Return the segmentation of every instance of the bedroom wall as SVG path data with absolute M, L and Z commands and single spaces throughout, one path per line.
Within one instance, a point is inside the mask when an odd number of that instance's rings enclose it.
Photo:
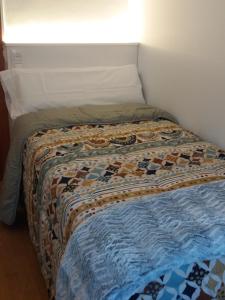
M 48 0 L 2 0 L 4 27 L 4 34 L 3 38 L 6 43 L 79 43 L 130 42 L 137 42 L 139 30 L 137 19 L 138 15 L 139 0 L 66 0 L 62 1 Z
M 139 63 L 141 75 L 143 79 L 145 94 L 149 103 L 156 105 L 169 111 L 178 117 L 179 121 L 186 127 L 194 131 L 204 138 L 216 143 L 225 148 L 225 29 L 225 19 L 224 15 L 225 9 L 225 0 L 172 0 L 168 1 L 162 0 L 144 0 L 144 10 L 142 43 L 140 47 Z

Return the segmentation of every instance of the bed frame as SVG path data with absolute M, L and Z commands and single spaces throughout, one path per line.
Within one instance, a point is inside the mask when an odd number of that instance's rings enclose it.
M 4 93 L 0 84 L 0 183 L 1 181 L 4 173 L 5 163 L 9 146 L 9 131 L 8 114 L 7 109 L 5 104 L 5 100 Z M 4 62 L 3 51 L 2 34 L 2 30 L 1 17 L 0 20 L 0 71 L 5 69 Z

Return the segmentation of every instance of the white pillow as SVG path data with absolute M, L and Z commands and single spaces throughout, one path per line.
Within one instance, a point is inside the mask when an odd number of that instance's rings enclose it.
M 15 75 L 12 70 L 8 70 L 6 71 L 0 72 L 1 82 L 5 95 L 5 100 L 8 111 L 11 118 L 12 119 L 16 117 L 18 115 L 20 115 L 19 111 L 20 113 L 21 106 L 17 100 L 17 95 L 16 80 Z
M 116 67 L 98 67 L 70 69 L 13 69 L 0 72 L 1 81 L 5 92 L 7 105 L 11 118 L 15 118 L 23 114 L 47 108 L 80 106 L 90 104 L 94 105 L 109 104 L 116 104 L 128 102 L 144 103 L 141 84 L 138 74 L 137 69 L 135 65 L 127 65 Z

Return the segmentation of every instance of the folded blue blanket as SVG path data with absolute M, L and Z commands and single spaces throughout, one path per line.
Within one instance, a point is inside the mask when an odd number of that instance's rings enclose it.
M 69 241 L 59 268 L 57 283 L 56 300 L 65 299 L 69 300 L 80 299 L 84 300 L 119 299 L 129 299 L 138 289 L 142 288 L 149 282 L 169 270 L 198 260 L 211 259 L 225 255 L 225 180 L 212 183 L 194 186 L 152 196 L 143 197 L 109 207 L 95 215 L 89 218 L 76 229 Z

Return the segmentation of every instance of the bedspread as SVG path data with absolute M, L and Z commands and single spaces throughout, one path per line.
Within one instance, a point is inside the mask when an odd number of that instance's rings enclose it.
M 80 107 L 58 108 L 43 110 L 23 115 L 15 120 L 11 134 L 9 154 L 8 155 L 3 181 L 0 187 L 0 221 L 11 226 L 15 220 L 17 207 L 20 197 L 22 170 L 22 158 L 23 148 L 27 138 L 35 132 L 39 130 L 50 128 L 59 128 L 76 124 L 111 124 L 128 122 L 139 120 L 157 120 L 161 118 L 174 121 L 174 117 L 167 112 L 149 105 L 130 103 L 125 104 L 111 105 L 85 105 Z
M 96 124 L 68 126 L 58 129 L 40 130 L 28 138 L 24 153 L 24 182 L 30 234 L 38 253 L 44 276 L 51 294 L 55 296 L 55 287 L 57 274 L 57 299 L 87 299 L 127 299 L 149 282 L 170 269 L 202 259 L 214 259 L 225 255 L 225 246 L 222 242 L 225 238 L 225 152 L 214 145 L 202 141 L 196 136 L 170 121 L 160 120 L 158 121 L 138 121 L 121 124 Z
M 196 299 L 200 294 L 200 286 L 207 296 L 215 296 L 204 299 L 217 298 L 217 293 L 224 283 L 224 259 L 221 255 L 225 253 L 225 219 L 224 215 L 225 195 L 225 180 L 204 186 L 198 185 L 191 188 L 172 191 L 151 197 L 147 196 L 134 200 L 125 202 L 117 206 L 113 206 L 99 213 L 82 224 L 71 236 L 59 269 L 57 284 L 57 299 L 110 299 L 127 300 L 138 291 L 143 290 L 147 296 L 146 290 L 152 292 L 150 288 L 152 283 L 157 280 L 163 290 L 157 299 Z M 197 275 L 193 272 L 193 279 L 188 271 L 193 263 L 206 259 L 210 260 L 210 264 L 206 265 Z M 223 268 L 218 270 L 211 270 L 216 265 Z M 204 282 L 198 283 L 197 279 L 204 280 Z

